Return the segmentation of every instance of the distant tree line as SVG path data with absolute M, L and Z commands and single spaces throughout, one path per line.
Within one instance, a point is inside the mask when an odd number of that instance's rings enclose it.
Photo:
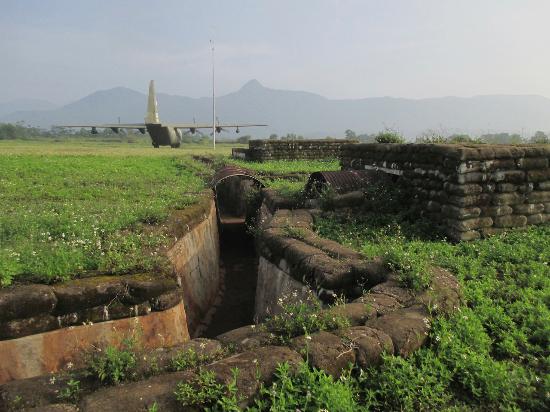
M 447 136 L 440 132 L 433 130 L 427 130 L 416 138 L 416 143 L 441 143 L 454 144 L 465 143 L 488 144 L 523 144 L 527 143 L 540 144 L 546 144 L 550 143 L 550 139 L 547 133 L 540 131 L 535 132 L 533 136 L 525 139 L 520 135 L 516 133 L 488 133 L 473 137 L 467 134 L 452 134 Z M 406 140 L 398 131 L 388 128 L 376 134 L 361 134 L 357 135 L 353 130 L 349 129 L 345 130 L 345 138 L 349 140 L 357 140 L 364 143 L 402 143 Z
M 48 129 L 43 129 L 27 125 L 23 122 L 13 123 L 0 123 L 0 140 L 52 138 L 52 139 L 61 139 L 82 138 L 104 140 L 124 140 L 130 142 L 150 138 L 136 131 L 120 130 L 118 134 L 114 133 L 111 129 L 98 129 L 98 134 L 91 135 L 89 128 L 74 129 L 55 127 Z M 471 136 L 467 134 L 457 134 L 445 135 L 445 133 L 430 129 L 419 135 L 416 139 L 416 143 L 466 143 L 489 144 L 518 144 L 525 143 L 546 144 L 550 143 L 549 135 L 542 131 L 536 131 L 531 137 L 523 139 L 518 133 L 489 133 L 478 136 Z M 387 128 L 381 132 L 372 134 L 357 134 L 351 129 L 345 130 L 344 135 L 347 140 L 355 140 L 365 143 L 404 143 L 405 139 L 402 134 L 395 130 Z M 184 132 L 182 138 L 182 143 L 205 144 L 212 144 L 212 134 L 197 131 L 196 133 Z M 304 136 L 293 133 L 288 133 L 284 135 L 271 134 L 268 140 L 304 140 Z M 244 135 L 234 139 L 224 141 L 245 144 L 254 137 L 250 135 Z M 334 139 L 328 135 L 325 139 Z

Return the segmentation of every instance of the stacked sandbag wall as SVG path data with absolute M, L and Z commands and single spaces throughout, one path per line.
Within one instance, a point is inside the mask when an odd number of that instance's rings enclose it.
M 400 185 L 413 191 L 411 202 L 403 207 L 419 206 L 422 214 L 427 215 L 452 240 L 472 240 L 511 229 L 550 222 L 550 145 L 456 145 L 434 144 L 360 144 L 356 145 L 344 145 L 342 149 L 341 164 L 344 169 L 375 169 L 399 175 Z
M 341 149 L 344 144 L 353 144 L 357 142 L 346 140 L 292 140 L 288 141 L 268 140 L 250 140 L 248 149 L 233 150 L 233 156 L 239 158 L 244 158 L 250 161 L 285 160 L 306 160 L 331 159 L 338 158 L 341 153 Z

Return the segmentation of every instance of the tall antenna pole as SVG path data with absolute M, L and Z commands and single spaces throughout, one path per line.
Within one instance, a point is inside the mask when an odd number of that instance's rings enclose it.
M 214 46 L 212 40 L 210 40 L 211 49 L 212 55 L 212 113 L 213 143 L 213 147 L 215 151 L 216 145 L 216 120 L 215 97 L 215 69 L 214 50 Z

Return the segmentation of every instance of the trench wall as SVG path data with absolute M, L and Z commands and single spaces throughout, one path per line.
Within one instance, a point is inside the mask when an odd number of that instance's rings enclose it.
M 374 169 L 400 175 L 398 182 L 413 191 L 410 203 L 404 207 L 418 207 L 421 213 L 430 217 L 451 240 L 472 240 L 504 231 L 510 228 L 518 228 L 550 222 L 550 145 L 524 145 L 520 146 L 490 145 L 399 144 L 359 144 L 343 146 L 341 158 L 342 169 Z
M 95 347 L 118 343 L 126 336 L 133 334 L 137 337 L 141 346 L 148 348 L 181 344 L 194 335 L 220 290 L 218 230 L 215 205 L 210 192 L 188 210 L 176 212 L 169 223 L 176 241 L 167 253 L 173 267 L 173 275 L 145 273 L 117 276 L 92 276 L 51 285 L 18 285 L 0 290 L 0 384 L 12 380 L 32 377 L 60 370 L 70 364 L 76 367 L 82 366 L 85 353 Z
M 293 140 L 289 141 L 267 140 L 250 140 L 248 149 L 239 148 L 233 150 L 233 157 L 253 161 L 282 160 L 332 159 L 337 158 L 341 155 L 341 149 L 344 144 L 351 144 L 350 140 L 311 140 Z
M 220 290 L 221 282 L 219 267 L 219 237 L 215 202 L 211 197 L 207 208 L 203 213 L 202 220 L 186 234 L 178 240 L 168 252 L 168 256 L 172 263 L 177 281 L 182 290 L 189 334 L 195 337 L 201 328 L 201 324 L 209 311 Z

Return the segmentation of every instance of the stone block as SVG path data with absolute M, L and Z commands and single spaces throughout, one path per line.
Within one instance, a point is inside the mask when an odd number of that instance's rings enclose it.
M 536 204 L 532 203 L 525 203 L 527 204 L 522 204 L 513 206 L 514 213 L 520 215 L 530 215 L 539 213 L 543 212 L 545 208 L 544 204 L 540 203 Z
M 496 191 L 503 193 L 504 192 L 514 192 L 518 190 L 518 189 L 517 185 L 510 183 L 498 183 L 496 186 Z
M 476 206 L 480 206 L 488 204 L 491 200 L 491 195 L 487 194 L 477 194 L 479 195 L 456 196 L 456 195 L 448 197 L 448 202 L 451 204 L 462 208 Z
M 454 184 L 449 182 L 445 182 L 444 188 L 449 194 L 464 195 L 473 195 L 482 193 L 482 187 L 478 184 Z
M 480 216 L 482 210 L 478 207 L 474 207 L 462 208 L 452 205 L 442 205 L 442 215 L 446 217 L 463 220 L 464 219 L 475 218 Z
M 524 227 L 527 222 L 527 217 L 522 215 L 509 215 L 505 216 L 494 217 L 494 226 L 497 228 L 507 228 Z
M 155 275 L 146 274 L 142 275 L 136 275 L 125 277 L 129 297 L 125 297 L 124 302 L 137 304 L 156 297 L 169 291 L 176 290 L 178 286 L 175 280 Z
M 484 182 L 488 180 L 488 175 L 484 173 L 478 172 L 472 172 L 474 173 L 461 174 L 457 174 L 455 179 L 457 183 L 462 185 L 470 183 L 475 183 Z
M 545 203 L 550 202 L 550 191 L 533 191 L 527 195 L 527 199 L 529 203 Z
M 254 349 L 263 346 L 269 345 L 273 339 L 270 333 L 266 332 L 256 325 L 248 325 L 224 333 L 216 337 L 216 339 L 226 346 L 232 346 L 241 351 Z
M 485 238 L 501 234 L 506 232 L 506 229 L 504 228 L 498 228 L 492 227 L 490 228 L 485 228 L 481 230 L 481 234 L 483 238 Z
M 431 324 L 430 318 L 425 308 L 420 305 L 411 307 L 400 309 L 375 319 L 369 320 L 365 325 L 369 327 L 380 330 L 389 335 L 392 340 L 396 355 L 406 357 L 414 351 L 422 346 L 425 341 L 426 341 Z
M 394 348 L 393 343 L 389 335 L 380 330 L 375 329 L 365 326 L 358 326 L 336 331 L 337 334 L 355 350 L 355 362 L 359 367 L 364 368 L 375 366 L 379 364 L 381 360 L 382 354 L 394 354 Z
M 44 332 L 59 328 L 60 327 L 57 317 L 47 314 L 43 314 L 21 319 L 15 319 L 1 323 L 0 324 L 0 339 L 13 339 Z
M 493 225 L 493 219 L 490 217 L 478 217 L 480 218 L 475 218 L 463 220 L 448 220 L 447 225 L 459 231 L 464 232 L 470 231 L 474 229 L 484 228 L 485 227 L 489 227 Z
M 544 182 L 550 180 L 550 168 L 546 169 L 538 170 L 531 170 L 527 171 L 527 181 L 530 182 Z
M 55 311 L 56 314 L 63 314 L 75 312 L 81 310 L 106 304 L 115 300 L 122 300 L 128 296 L 127 287 L 122 277 L 112 276 L 102 276 L 72 280 L 62 283 L 54 285 L 53 289 L 58 301 Z
M 404 307 L 397 299 L 391 296 L 387 295 L 383 293 L 376 293 L 370 292 L 354 300 L 353 303 L 360 303 L 365 305 L 367 309 L 372 308 L 376 311 L 377 316 L 381 316 L 388 313 L 392 312 L 397 309 Z
M 521 169 L 527 170 L 538 169 L 545 169 L 549 167 L 549 162 L 548 158 L 544 157 L 532 157 L 528 158 L 521 158 L 517 160 L 517 166 Z
M 525 172 L 520 170 L 507 170 L 505 171 L 497 171 L 490 174 L 488 179 L 491 181 L 496 182 L 521 183 L 524 182 L 526 177 Z
M 540 224 L 545 223 L 545 220 L 543 214 L 537 213 L 539 214 L 534 214 L 527 216 L 527 224 L 530 225 L 536 225 Z
M 480 232 L 476 230 L 464 231 L 459 231 L 453 228 L 449 228 L 446 230 L 446 234 L 450 240 L 455 241 L 467 241 L 476 240 L 480 238 Z
M 336 378 L 340 376 L 351 365 L 355 364 L 355 352 L 352 345 L 344 341 L 337 335 L 323 331 L 319 331 L 308 336 L 301 336 L 293 339 L 291 343 L 291 348 L 302 355 L 308 362 L 312 366 L 322 370 Z
M 178 303 L 182 301 L 183 297 L 183 291 L 180 289 L 177 289 L 170 291 L 154 298 L 150 299 L 151 310 L 156 311 L 161 311 L 166 310 L 177 305 Z
M 51 287 L 44 285 L 21 285 L 0 289 L 0 322 L 30 317 L 38 315 L 51 313 L 57 304 L 57 299 Z
M 496 206 L 507 205 L 516 205 L 524 202 L 525 198 L 524 196 L 518 193 L 500 193 L 494 194 L 491 198 L 491 203 Z
M 481 215 L 484 216 L 488 216 L 492 217 L 509 215 L 513 213 L 513 209 L 511 206 L 505 205 L 501 205 L 503 206 L 490 206 L 482 207 L 481 210 Z

